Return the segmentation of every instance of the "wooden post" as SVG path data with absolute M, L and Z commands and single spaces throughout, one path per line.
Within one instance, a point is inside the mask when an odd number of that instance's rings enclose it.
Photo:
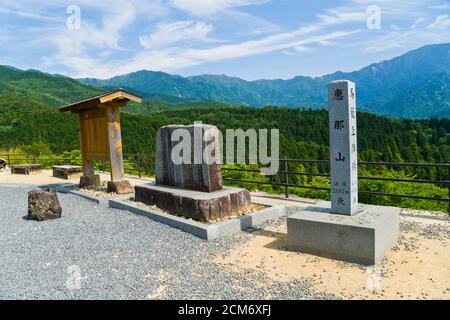
M 122 142 L 121 137 L 120 114 L 120 109 L 118 103 L 110 103 L 106 109 L 107 127 L 108 133 L 109 151 L 111 167 L 111 181 L 120 181 L 124 179 L 124 168 L 123 161 Z
M 93 161 L 89 159 L 88 159 L 86 150 L 84 150 L 83 139 L 83 135 L 84 125 L 82 119 L 82 114 L 79 113 L 78 116 L 80 140 L 80 145 L 82 157 L 83 177 L 89 177 L 94 175 L 95 174 Z
M 141 161 L 140 154 L 138 151 L 137 155 L 138 161 L 137 159 L 138 163 L 138 170 L 139 178 L 143 177 L 142 176 L 141 171 Z

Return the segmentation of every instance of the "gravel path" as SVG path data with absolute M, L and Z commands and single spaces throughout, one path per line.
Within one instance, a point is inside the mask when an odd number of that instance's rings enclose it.
M 179 299 L 261 299 L 265 298 L 304 299 L 324 299 L 332 296 L 312 292 L 308 281 L 296 281 L 288 284 L 268 281 L 262 274 L 255 272 L 244 274 L 227 271 L 212 262 L 214 257 L 253 236 L 251 232 L 244 233 L 210 242 L 206 242 L 188 234 L 129 212 L 101 207 L 74 195 L 58 193 L 63 210 L 63 217 L 57 220 L 41 222 L 27 220 L 27 192 L 37 187 L 18 185 L 0 185 L 0 299 L 144 299 L 148 298 Z M 69 289 L 66 282 L 74 278 L 78 269 L 81 275 L 80 289 Z

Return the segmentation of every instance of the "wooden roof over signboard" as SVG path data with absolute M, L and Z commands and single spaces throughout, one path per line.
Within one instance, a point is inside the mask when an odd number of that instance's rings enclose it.
M 133 101 L 138 103 L 142 102 L 142 98 L 121 88 L 120 88 L 113 91 L 104 93 L 100 95 L 83 100 L 70 104 L 59 109 L 60 112 L 77 112 L 77 113 L 97 108 L 101 108 L 101 105 L 106 103 L 115 101 L 126 102 Z

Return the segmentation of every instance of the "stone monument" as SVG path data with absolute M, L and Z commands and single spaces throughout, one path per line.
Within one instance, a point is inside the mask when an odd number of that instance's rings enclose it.
M 156 183 L 160 185 L 165 185 L 180 188 L 208 192 L 218 191 L 222 189 L 222 179 L 220 167 L 219 158 L 215 159 L 215 154 L 202 152 L 207 148 L 211 148 L 211 150 L 218 150 L 219 134 L 217 127 L 208 125 L 194 125 L 190 126 L 181 126 L 171 125 L 160 128 L 157 133 L 156 176 Z M 186 163 L 177 164 L 172 161 L 172 153 L 174 146 L 178 143 L 171 140 L 172 134 L 179 129 L 183 129 L 187 131 L 192 138 L 189 144 L 189 149 L 192 151 L 189 159 L 191 163 Z M 203 158 L 204 154 L 207 158 L 202 160 L 199 156 Z M 198 139 L 199 143 L 196 143 Z
M 367 205 L 358 204 L 357 146 L 356 105 L 356 91 L 355 84 L 350 81 L 343 80 L 331 82 L 328 87 L 329 114 L 331 190 L 331 202 L 320 201 L 316 205 L 294 214 L 287 219 L 288 234 L 287 239 L 289 250 L 298 251 L 335 259 L 367 265 L 373 265 L 379 263 L 387 252 L 397 240 L 399 233 L 399 208 Z
M 215 126 L 200 124 L 185 126 L 171 125 L 160 128 L 157 133 L 156 152 L 156 183 L 135 186 L 135 200 L 150 205 L 154 205 L 161 209 L 180 216 L 206 222 L 226 217 L 251 203 L 250 193 L 246 189 L 223 187 L 220 166 L 220 156 L 219 131 Z M 187 149 L 179 150 L 180 142 L 177 135 L 185 132 L 184 139 L 189 139 L 184 145 Z
M 330 160 L 331 182 L 331 212 L 338 214 L 352 215 L 358 210 L 358 190 L 357 167 L 357 135 L 356 118 L 355 83 L 348 81 L 336 81 L 329 84 L 329 122 L 330 144 Z

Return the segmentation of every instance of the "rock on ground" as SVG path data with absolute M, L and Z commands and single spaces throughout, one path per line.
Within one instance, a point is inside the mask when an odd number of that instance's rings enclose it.
M 62 209 L 59 202 L 56 191 L 48 189 L 46 190 L 33 190 L 28 193 L 28 214 L 29 218 L 33 220 L 42 221 L 60 218 L 61 217 Z

